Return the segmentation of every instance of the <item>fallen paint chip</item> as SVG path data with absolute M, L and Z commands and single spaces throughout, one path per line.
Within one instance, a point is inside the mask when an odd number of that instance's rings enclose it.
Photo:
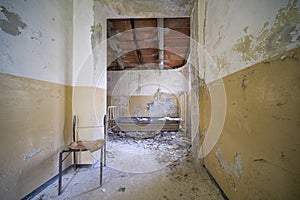
M 42 150 L 38 149 L 35 149 L 35 150 L 24 155 L 24 160 L 28 159 L 34 156 Z

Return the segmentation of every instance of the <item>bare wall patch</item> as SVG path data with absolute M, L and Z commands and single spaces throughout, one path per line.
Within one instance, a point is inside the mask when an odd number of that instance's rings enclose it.
M 224 157 L 224 156 L 221 149 L 219 148 L 218 147 L 215 154 L 218 159 L 218 161 L 221 166 L 228 175 L 233 175 L 238 179 L 240 178 L 243 172 L 243 168 L 244 168 L 243 164 L 243 160 L 241 154 L 237 153 L 235 154 L 234 158 L 234 162 L 232 162 L 228 164 Z
M 1 6 L 1 12 L 5 15 L 6 19 L 0 19 L 0 28 L 6 33 L 11 35 L 16 36 L 22 33 L 19 30 L 19 28 L 25 29 L 26 25 L 23 21 L 22 23 L 21 17 L 17 14 L 12 12 L 10 12 L 3 6 Z
M 286 7 L 279 9 L 275 19 L 274 25 L 270 28 L 270 24 L 267 20 L 265 23 L 258 35 L 259 36 L 248 34 L 238 40 L 237 44 L 234 46 L 233 50 L 237 52 L 241 53 L 241 60 L 246 61 L 258 60 L 259 58 L 266 59 L 273 56 L 282 51 L 286 51 L 291 44 L 296 45 L 300 45 L 300 32 L 299 27 L 300 17 L 297 8 L 297 4 L 298 0 L 294 0 L 289 2 Z
M 35 149 L 34 151 L 27 153 L 24 155 L 24 160 L 28 159 L 34 156 L 42 150 L 39 149 Z

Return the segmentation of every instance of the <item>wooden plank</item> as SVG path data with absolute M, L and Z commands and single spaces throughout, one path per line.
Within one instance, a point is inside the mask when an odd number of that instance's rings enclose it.
M 165 60 L 184 60 L 185 58 L 185 54 L 180 54 L 182 55 L 178 54 L 174 54 L 168 53 L 169 54 L 165 54 Z
M 180 38 L 188 36 L 190 36 L 190 29 L 188 28 L 175 28 L 177 29 L 172 29 L 169 31 L 165 31 L 165 38 L 169 37 L 170 38 Z
M 176 28 L 190 28 L 190 18 L 165 18 L 164 21 L 164 27 L 171 28 L 169 29 Z
M 142 41 L 138 41 L 137 44 L 138 42 L 138 46 L 140 49 L 151 48 L 158 48 L 158 44 L 157 41 L 152 42 L 144 41 L 146 40 Z
M 117 30 L 121 31 L 130 30 L 131 28 L 130 20 L 128 19 L 118 20 L 120 19 L 112 19 L 114 20 L 109 20 L 108 23 L 108 28 L 110 28 L 115 31 Z
M 148 54 L 152 55 L 153 54 L 157 54 L 158 53 L 158 49 L 156 48 L 146 48 L 144 49 L 140 49 L 141 53 L 144 54 Z
M 156 37 L 157 35 L 157 33 L 152 31 L 152 32 L 141 31 L 136 34 L 136 40 L 138 41 L 152 39 Z M 119 40 L 124 41 L 128 41 L 126 40 L 132 41 L 133 39 L 132 32 L 131 30 L 129 31 L 123 32 L 118 34 L 113 37 L 115 37 Z
M 165 48 L 165 55 L 167 50 L 168 53 L 168 51 L 174 54 L 180 54 L 178 55 L 185 54 L 183 55 L 187 54 L 187 53 L 189 49 L 188 47 L 169 47 Z
M 184 38 L 175 38 L 177 39 L 171 38 L 166 38 L 164 42 L 164 46 L 167 47 L 189 47 L 190 42 L 190 38 L 188 37 Z
M 170 61 L 164 64 L 165 65 L 169 66 L 170 67 L 175 68 L 183 66 L 185 64 L 185 60 L 174 60 Z
M 157 20 L 154 18 L 151 19 L 151 18 L 147 19 L 134 19 L 134 22 L 135 28 L 150 27 L 157 27 Z

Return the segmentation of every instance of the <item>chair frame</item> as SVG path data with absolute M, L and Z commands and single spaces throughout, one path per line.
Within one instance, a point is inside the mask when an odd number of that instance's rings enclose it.
M 62 174 L 63 176 L 62 168 L 62 164 L 65 159 L 72 153 L 73 153 L 73 163 L 72 165 L 75 171 L 77 168 L 77 166 L 76 153 L 81 152 L 88 151 L 88 149 L 78 150 L 71 149 L 67 148 L 66 148 L 59 152 L 59 165 L 58 184 L 58 195 L 59 195 L 63 192 L 61 191 L 62 185 Z M 106 141 L 104 141 L 104 145 L 101 147 L 100 158 L 100 187 L 102 187 L 102 182 L 103 174 L 102 176 L 103 170 L 103 150 L 106 146 Z M 73 142 L 77 141 L 76 140 L 76 115 L 74 115 L 73 118 L 73 127 L 72 125 Z M 64 157 L 63 159 L 63 155 L 65 153 L 69 153 Z

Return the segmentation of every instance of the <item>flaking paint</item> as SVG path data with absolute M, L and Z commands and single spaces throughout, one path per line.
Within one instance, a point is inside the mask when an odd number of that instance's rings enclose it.
M 267 59 L 277 54 L 279 49 L 283 52 L 287 50 L 290 45 L 295 46 L 300 44 L 300 16 L 297 9 L 298 0 L 289 1 L 289 2 L 285 8 L 281 8 L 276 16 L 275 21 L 271 27 L 270 22 L 266 21 L 257 36 L 253 35 L 246 35 L 238 40 L 237 44 L 235 45 L 233 49 L 241 54 L 242 61 L 249 61 L 263 59 Z
M 299 88 L 300 72 L 299 68 L 300 48 L 297 48 L 245 69 L 222 78 L 226 89 L 227 103 L 227 110 L 225 123 L 220 137 L 216 145 L 209 155 L 204 158 L 204 163 L 222 189 L 230 199 L 298 199 L 300 196 L 299 189 L 299 175 L 300 163 L 298 157 L 300 149 L 297 143 L 299 140 L 299 116 L 300 92 Z M 203 109 L 200 119 L 202 123 L 201 130 L 204 135 L 209 125 L 210 113 L 209 109 L 210 99 L 205 88 L 200 99 L 200 111 Z
M 5 6 L 1 6 L 1 12 L 5 15 L 6 19 L 0 19 L 0 28 L 5 32 L 8 34 L 15 36 L 16 36 L 22 33 L 19 30 L 19 28 L 23 29 L 26 28 L 26 24 L 22 21 L 20 16 L 18 14 L 8 11 L 6 7 Z
M 1 148 L 0 157 L 1 161 L 0 170 L 0 196 L 4 199 L 20 199 L 57 174 L 58 152 L 72 140 L 72 88 L 68 86 L 4 74 L 0 74 L 0 103 L 1 107 L 0 112 L 0 125 L 1 129 L 0 136 L 1 138 L 0 142 Z M 67 165 L 71 163 L 69 159 L 63 164 Z

